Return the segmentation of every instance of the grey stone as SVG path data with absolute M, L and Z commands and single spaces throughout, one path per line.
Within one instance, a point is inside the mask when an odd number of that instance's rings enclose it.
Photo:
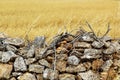
M 48 63 L 48 61 L 44 59 L 40 60 L 39 59 L 39 63 L 44 66 L 49 67 L 50 67 L 50 63 Z
M 17 48 L 16 47 L 11 45 L 7 45 L 6 48 L 7 51 L 11 51 L 16 52 L 17 50 Z
M 17 77 L 22 75 L 24 73 L 20 72 L 12 72 L 12 76 Z
M 27 65 L 29 65 L 35 62 L 36 60 L 37 62 L 36 58 L 27 58 L 29 59 L 25 59 L 26 66 Z
M 103 51 L 104 54 L 111 54 L 115 53 L 115 48 L 112 46 L 110 46 L 110 47 L 104 50 Z
M 0 62 L 2 62 L 2 56 L 3 52 L 0 51 Z
M 84 59 L 89 59 L 100 58 L 102 53 L 102 51 L 101 50 L 93 49 L 85 49 L 84 54 L 81 58 Z
M 42 48 L 40 49 L 35 53 L 35 57 L 38 59 L 41 59 L 45 56 L 46 48 Z
M 45 41 L 45 37 L 43 36 L 38 36 L 34 39 L 34 43 L 35 47 L 40 48 L 44 47 Z
M 34 45 L 32 45 L 28 51 L 26 55 L 28 59 L 29 58 L 32 58 L 34 56 L 35 52 Z
M 0 78 L 6 78 L 6 79 L 10 78 L 10 75 L 12 71 L 13 67 L 13 66 L 8 64 L 4 64 L 0 63 Z
M 66 73 L 62 74 L 59 75 L 59 80 L 75 80 L 75 75 Z
M 22 57 L 18 57 L 18 59 L 17 57 L 14 63 L 14 70 L 17 71 L 26 71 L 27 69 L 27 67 L 23 58 Z
M 80 75 L 82 79 L 85 80 L 100 80 L 100 77 L 98 73 L 95 73 L 90 70 L 89 71 L 80 73 L 78 73 L 79 77 Z
M 30 73 L 26 73 L 18 77 L 18 80 L 37 80 L 35 76 L 36 75 L 34 75 Z
M 93 42 L 94 40 L 92 36 L 93 36 L 93 34 L 85 33 L 87 34 L 83 34 L 82 39 L 81 37 L 82 41 L 89 42 Z
M 17 57 L 17 56 L 14 52 L 10 51 L 6 51 L 8 52 L 3 52 L 2 57 L 2 62 L 6 62 L 5 63 L 10 61 L 12 59 Z
M 6 46 L 0 42 L 0 51 L 6 50 L 5 49 Z
M 90 48 L 91 46 L 89 43 L 85 42 L 75 42 L 74 44 L 73 42 L 73 47 L 78 48 Z
M 33 64 L 29 65 L 29 71 L 32 72 L 39 73 L 43 73 L 44 69 L 44 66 L 43 66 L 36 64 Z
M 96 48 L 102 48 L 104 45 L 104 43 L 99 41 L 98 43 L 98 41 L 94 41 L 92 44 L 93 47 Z
M 3 44 L 8 44 L 16 46 L 24 46 L 25 43 L 23 39 L 19 38 L 6 38 L 3 42 Z
M 59 74 L 57 70 L 54 71 L 54 70 L 46 68 L 43 73 L 43 78 L 46 79 L 53 80 L 57 80 L 58 78 L 58 76 Z
M 113 63 L 113 61 L 111 60 L 107 60 L 101 67 L 102 70 L 104 71 L 108 71 L 112 65 Z
M 86 71 L 86 67 L 82 64 L 77 65 L 79 66 L 69 66 L 66 68 L 66 72 L 69 73 L 76 73 Z
M 119 53 L 120 53 L 120 44 L 116 41 L 117 42 L 113 42 L 112 45 L 115 49 L 116 52 Z
M 80 61 L 81 60 L 77 57 L 73 55 L 71 56 L 69 56 L 67 61 L 68 63 L 69 64 L 74 65 L 78 65 Z

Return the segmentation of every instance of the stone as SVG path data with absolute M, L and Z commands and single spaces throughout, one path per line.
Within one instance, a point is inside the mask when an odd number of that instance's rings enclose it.
M 61 54 L 67 53 L 69 51 L 65 48 L 63 47 L 59 47 L 56 49 L 56 53 Z
M 56 69 L 61 72 L 65 72 L 67 63 L 67 61 L 60 60 L 56 62 Z M 62 66 L 61 67 L 61 65 L 62 65 Z
M 115 53 L 115 48 L 112 46 L 110 46 L 110 47 L 104 50 L 103 49 L 103 53 L 109 55 Z
M 100 58 L 102 53 L 102 51 L 101 50 L 93 49 L 85 49 L 84 54 L 81 58 L 84 59 L 93 59 Z
M 67 60 L 68 59 L 68 55 L 66 54 L 56 54 L 56 59 L 59 60 Z
M 17 77 L 22 75 L 24 73 L 20 72 L 12 72 L 12 76 Z
M 61 74 L 59 76 L 59 80 L 75 80 L 75 75 L 66 73 Z
M 6 46 L 0 42 L 0 51 L 4 51 Z
M 44 47 L 45 41 L 46 38 L 43 36 L 38 36 L 34 39 L 34 43 L 35 47 L 40 48 Z
M 25 59 L 26 66 L 27 65 L 29 65 L 35 62 L 36 60 L 37 62 L 36 58 L 27 58 L 29 59 Z
M 6 78 L 6 79 L 10 78 L 10 75 L 12 71 L 13 67 L 13 66 L 8 64 L 4 64 L 0 63 L 0 78 Z
M 69 63 L 67 64 L 74 65 L 78 65 L 80 61 L 80 59 L 73 55 L 71 56 L 69 56 L 67 62 Z
M 14 77 L 10 78 L 10 80 L 17 80 L 15 79 L 17 78 Z
M 32 72 L 39 73 L 43 73 L 44 69 L 44 66 L 43 66 L 36 64 L 30 64 L 29 67 L 29 71 Z
M 23 39 L 19 38 L 6 38 L 3 42 L 2 40 L 3 44 L 11 45 L 18 46 L 21 47 L 19 46 L 24 46 L 25 43 Z
M 14 52 L 10 51 L 6 51 L 8 52 L 3 52 L 2 57 L 2 62 L 6 63 L 10 61 L 12 59 L 17 57 L 17 56 Z
M 119 67 L 120 67 L 120 59 L 116 60 L 118 59 L 114 59 L 113 65 Z
M 111 44 L 114 48 L 115 50 L 115 52 L 120 53 L 120 43 L 119 45 L 118 41 L 114 42 Z
M 46 79 L 53 80 L 57 80 L 58 78 L 58 76 L 59 74 L 57 70 L 54 71 L 54 70 L 46 68 L 43 73 L 43 78 Z
M 104 43 L 99 41 L 98 43 L 98 41 L 94 41 L 92 44 L 93 47 L 96 48 L 102 48 L 104 45 Z
M 70 55 L 74 55 L 79 58 L 83 55 L 83 53 L 75 49 L 73 49 L 71 53 L 70 54 Z
M 38 80 L 43 80 L 43 75 L 42 74 L 38 74 L 36 75 L 37 79 Z
M 30 73 L 26 73 L 18 77 L 18 80 L 37 80 L 35 76 L 36 75 L 34 75 Z
M 90 70 L 89 71 L 80 73 L 78 73 L 79 77 L 80 75 L 82 79 L 85 80 L 100 80 L 100 77 L 98 73 L 95 73 Z
M 94 40 L 92 36 L 93 36 L 93 34 L 87 33 L 85 34 L 83 34 L 81 38 L 82 41 L 89 42 L 93 42 Z
M 27 69 L 27 67 L 23 58 L 24 57 L 19 57 L 15 59 L 14 66 L 14 70 L 17 71 L 26 71 Z
M 41 59 L 45 56 L 46 50 L 48 48 L 43 48 L 39 49 L 36 53 L 35 51 L 35 58 L 37 59 Z
M 47 50 L 46 54 L 44 55 L 47 56 L 54 54 L 54 50 Z
M 77 65 L 79 66 L 69 66 L 66 68 L 66 72 L 69 73 L 76 73 L 86 71 L 86 67 L 82 64 Z
M 49 67 L 51 66 L 49 62 L 48 64 L 48 61 L 44 59 L 40 59 L 42 60 L 39 60 L 39 63 L 44 66 Z
M 1 50 L 0 52 L 0 62 L 2 62 L 2 56 L 3 52 Z
M 92 63 L 92 69 L 96 71 L 99 71 L 104 62 L 102 59 L 96 59 L 98 60 L 94 60 Z
M 74 44 L 73 42 L 73 47 L 76 48 L 90 48 L 92 46 L 88 43 L 84 42 L 75 42 Z
M 28 51 L 26 55 L 28 59 L 29 58 L 33 58 L 33 57 L 35 53 L 34 45 L 32 45 Z
M 17 48 L 16 47 L 11 45 L 7 45 L 6 48 L 7 52 L 8 51 L 16 52 L 17 50 Z
M 113 61 L 111 60 L 107 60 L 101 67 L 102 70 L 104 71 L 108 71 L 112 65 L 113 63 Z

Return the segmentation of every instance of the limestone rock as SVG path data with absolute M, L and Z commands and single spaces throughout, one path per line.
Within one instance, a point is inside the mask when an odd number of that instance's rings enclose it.
M 73 55 L 71 56 L 69 56 L 67 62 L 68 60 L 68 64 L 74 65 L 78 65 L 80 61 L 80 59 Z
M 89 43 L 85 42 L 75 42 L 73 45 L 73 47 L 78 48 L 90 48 L 91 46 Z
M 43 80 L 43 75 L 42 74 L 38 74 L 36 75 L 37 79 L 38 80 Z
M 14 77 L 10 78 L 10 80 L 17 80 L 15 79 L 17 78 Z
M 17 71 L 26 71 L 27 69 L 27 67 L 23 58 L 22 57 L 18 57 L 18 59 L 17 57 L 14 63 L 14 70 Z
M 102 53 L 102 51 L 101 50 L 93 49 L 85 49 L 84 54 L 85 55 L 80 58 L 85 59 L 83 58 L 87 59 L 91 59 L 100 58 Z
M 58 79 L 58 75 L 59 75 L 58 71 L 56 69 L 55 71 L 51 69 L 45 69 L 43 73 L 43 78 L 46 79 L 53 80 L 57 80 Z
M 42 60 L 39 60 L 39 63 L 44 66 L 49 67 L 51 66 L 49 62 L 48 64 L 48 61 L 44 59 L 40 59 Z
M 71 74 L 65 73 L 64 74 L 60 74 L 59 76 L 59 80 L 75 80 L 75 76 Z
M 36 64 L 32 64 L 30 65 L 29 66 L 29 70 L 30 72 L 41 73 L 44 71 L 44 66 L 43 66 Z
M 29 58 L 32 58 L 34 56 L 35 52 L 34 45 L 32 45 L 28 51 L 26 55 L 28 59 Z
M 17 57 L 17 56 L 14 52 L 10 51 L 6 51 L 8 52 L 3 52 L 2 57 L 2 62 L 6 62 L 5 63 L 11 60 L 12 59 Z
M 25 59 L 26 66 L 27 65 L 29 65 L 35 62 L 36 60 L 36 58 L 27 58 L 29 59 Z
M 20 72 L 12 72 L 12 76 L 17 77 L 22 75 L 24 73 Z
M 112 60 L 108 60 L 100 67 L 104 70 L 102 71 L 108 71 L 113 63 L 113 61 Z
M 56 62 L 56 69 L 61 72 L 64 72 L 66 69 L 67 61 L 60 60 Z
M 76 73 L 86 71 L 86 67 L 82 64 L 77 65 L 79 66 L 69 66 L 66 68 L 66 72 L 71 73 Z
M 27 73 L 23 74 L 23 75 L 18 77 L 18 80 L 37 80 L 35 76 L 36 75 L 34 75 L 30 73 Z
M 25 44 L 23 39 L 19 38 L 8 38 L 4 40 L 3 43 L 4 44 L 9 44 L 7 45 L 11 44 L 9 45 L 19 46 L 23 46 Z
M 7 52 L 8 51 L 16 52 L 17 50 L 17 48 L 16 47 L 11 45 L 7 45 L 6 48 Z
M 6 79 L 10 78 L 10 75 L 12 71 L 13 67 L 12 65 L 6 64 L 1 64 L 0 62 L 0 78 L 6 78 Z
M 103 42 L 94 41 L 92 44 L 93 47 L 96 48 L 101 48 L 105 45 L 104 44 Z
M 100 77 L 98 73 L 95 73 L 90 70 L 89 71 L 77 74 L 80 76 L 82 76 L 80 77 L 84 80 L 100 80 Z
M 94 41 L 93 36 L 93 34 L 85 33 L 87 34 L 83 34 L 81 40 L 87 42 L 93 42 Z

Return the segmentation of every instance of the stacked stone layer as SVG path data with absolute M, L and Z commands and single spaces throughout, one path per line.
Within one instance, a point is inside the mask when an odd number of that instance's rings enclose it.
M 11 38 L 1 33 L 0 34 L 0 80 L 120 80 L 120 41 L 107 36 L 100 37 L 96 37 L 92 32 L 88 32 L 83 30 L 79 30 L 76 34 L 63 33 L 58 35 L 54 37 L 50 44 L 46 44 L 45 38 L 44 36 L 40 36 L 36 37 L 33 41 L 29 42 L 26 43 L 24 39 L 18 38 Z

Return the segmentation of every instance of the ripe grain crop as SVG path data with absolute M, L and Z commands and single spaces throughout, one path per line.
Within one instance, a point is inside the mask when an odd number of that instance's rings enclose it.
M 92 26 L 96 33 L 100 32 L 99 33 L 101 36 L 106 30 L 109 22 L 112 30 L 109 34 L 110 35 L 113 37 L 120 37 L 120 13 L 120 2 L 116 0 L 0 0 L 0 32 L 3 32 L 12 36 L 13 37 L 23 37 L 27 34 L 29 37 L 31 39 L 38 35 L 44 35 L 48 37 L 50 37 L 56 34 L 57 34 L 58 31 L 65 31 L 65 26 L 68 31 L 70 31 L 76 29 L 77 29 L 82 26 L 88 30 L 86 23 L 87 20 Z

